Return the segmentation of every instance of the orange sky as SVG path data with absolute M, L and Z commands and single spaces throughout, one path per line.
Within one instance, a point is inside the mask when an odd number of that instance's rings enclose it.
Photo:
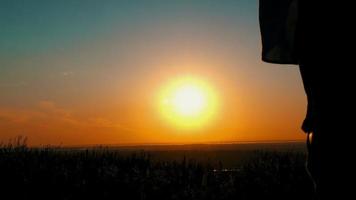
M 257 17 L 257 2 L 247 1 L 232 2 L 223 0 L 218 4 L 202 4 L 189 2 L 173 1 L 169 4 L 164 1 L 158 1 L 149 5 L 112 2 L 108 4 L 77 6 L 63 4 L 63 10 L 58 10 L 56 5 L 42 3 L 39 8 L 28 5 L 11 5 L 6 12 L 1 12 L 7 18 L 1 17 L 0 21 L 6 31 L 0 33 L 0 141 L 5 141 L 18 135 L 27 136 L 31 145 L 49 144 L 58 145 L 160 143 L 188 143 L 273 140 L 297 140 L 304 139 L 300 126 L 304 116 L 306 101 L 298 68 L 294 66 L 285 66 L 262 63 L 260 59 L 260 40 Z M 219 106 L 214 117 L 206 124 L 198 128 L 186 130 L 171 124 L 163 119 L 158 107 L 157 92 L 172 80 L 186 76 L 196 77 L 207 82 L 214 90 L 219 101 Z M 46 13 L 37 13 L 40 7 L 45 7 Z M 0 6 L 5 10 L 9 5 Z M 89 11 L 97 8 L 95 13 Z

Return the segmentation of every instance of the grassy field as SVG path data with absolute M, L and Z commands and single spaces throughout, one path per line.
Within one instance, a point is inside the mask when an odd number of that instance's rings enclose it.
M 0 185 L 1 195 L 11 197 L 5 199 L 134 199 L 145 199 L 160 200 L 181 199 L 188 200 L 217 199 L 221 200 L 230 199 L 242 200 L 253 199 L 311 199 L 312 187 L 310 180 L 305 170 L 305 153 L 303 144 L 258 144 L 202 145 L 158 146 L 124 147 L 108 147 L 64 148 L 54 147 L 28 148 L 23 140 L 0 146 Z

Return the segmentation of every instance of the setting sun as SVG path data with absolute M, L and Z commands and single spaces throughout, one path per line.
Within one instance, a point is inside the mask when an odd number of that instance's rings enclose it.
M 206 106 L 206 96 L 201 89 L 194 85 L 185 85 L 180 88 L 177 89 L 173 94 L 173 95 L 172 99 L 165 99 L 168 101 L 165 103 L 171 104 L 174 108 L 176 113 L 179 113 L 180 115 L 187 116 L 191 116 L 200 114 Z
M 216 99 L 216 95 L 211 86 L 206 82 L 198 78 L 188 76 L 178 78 L 170 82 L 162 88 L 159 98 L 161 112 L 165 118 L 171 123 L 175 125 L 179 128 L 194 128 L 203 127 L 206 123 L 212 119 L 213 115 L 216 111 L 217 102 Z

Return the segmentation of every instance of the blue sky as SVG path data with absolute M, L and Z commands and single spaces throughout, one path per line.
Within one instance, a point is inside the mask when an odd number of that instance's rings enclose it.
M 141 26 L 154 23 L 189 23 L 191 19 L 196 20 L 201 20 L 212 24 L 218 22 L 214 20 L 221 19 L 227 21 L 231 20 L 235 25 L 248 24 L 256 20 L 256 1 L 240 0 L 235 1 L 231 0 L 218 1 L 206 0 L 174 0 L 170 1 L 158 0 L 121 0 L 117 1 L 111 0 L 100 1 L 90 0 L 83 1 L 77 0 L 66 0 L 62 1 L 46 0 L 36 0 L 32 1 L 20 0 L 2 0 L 0 9 L 1 39 L 1 51 L 9 53 L 24 53 L 27 51 L 45 51 L 52 48 L 62 48 L 72 44 L 74 42 L 79 42 L 86 39 L 91 39 L 105 35 L 121 29 L 127 29 L 134 26 Z M 258 27 L 249 26 L 254 30 Z

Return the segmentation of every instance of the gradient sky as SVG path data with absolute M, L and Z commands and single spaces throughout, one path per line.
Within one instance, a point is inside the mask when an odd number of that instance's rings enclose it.
M 59 145 L 150 143 L 188 143 L 267 140 L 296 140 L 305 138 L 299 127 L 304 117 L 306 100 L 297 66 L 265 64 L 260 59 L 261 44 L 258 22 L 258 5 L 256 0 L 107 0 L 100 1 L 91 0 L 0 0 L 0 142 L 19 135 L 27 136 L 31 145 L 50 144 Z M 220 108 L 215 117 L 208 125 L 196 130 L 184 130 L 170 125 L 162 120 L 157 109 L 155 96 L 158 90 L 172 79 L 188 75 L 206 80 L 217 91 L 220 102 Z

